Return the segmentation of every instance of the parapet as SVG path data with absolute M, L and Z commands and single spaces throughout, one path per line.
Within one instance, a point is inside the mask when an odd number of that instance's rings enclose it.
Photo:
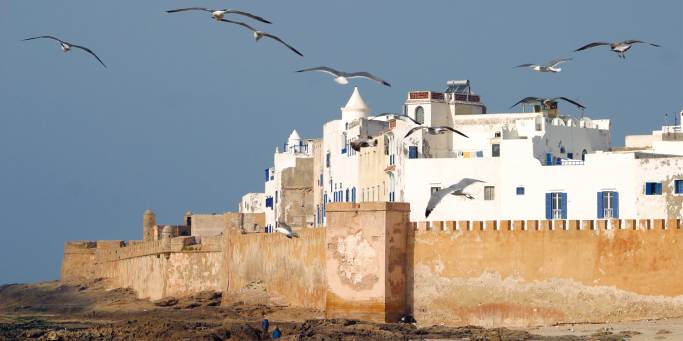
M 389 211 L 406 212 L 410 212 L 410 204 L 403 202 L 371 202 L 357 203 L 339 202 L 334 203 L 330 203 L 326 205 L 326 212 L 337 212 L 360 211 Z
M 65 250 L 78 249 L 93 249 L 97 247 L 97 242 L 95 241 L 88 241 L 82 240 L 84 241 L 69 241 L 65 242 Z
M 122 240 L 100 240 L 96 242 L 96 244 L 98 249 L 112 249 L 124 247 L 126 246 L 126 242 Z

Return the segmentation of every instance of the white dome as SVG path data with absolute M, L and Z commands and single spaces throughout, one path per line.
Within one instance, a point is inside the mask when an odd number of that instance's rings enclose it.
M 354 90 L 345 107 L 341 108 L 342 114 L 342 119 L 347 122 L 360 118 L 367 117 L 370 109 L 359 93 L 358 88 L 354 86 Z
M 288 139 L 288 141 L 297 141 L 297 142 L 301 140 L 301 138 L 297 131 L 295 130 L 293 130 Z

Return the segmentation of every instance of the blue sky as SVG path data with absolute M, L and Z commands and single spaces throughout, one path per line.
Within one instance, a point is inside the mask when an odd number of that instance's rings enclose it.
M 588 117 L 613 119 L 612 145 L 623 145 L 624 135 L 650 132 L 664 123 L 664 114 L 683 110 L 683 2 L 679 1 L 328 1 L 84 1 L 2 0 L 0 6 L 0 215 L 3 219 L 0 253 L 0 283 L 58 279 L 64 241 L 76 239 L 140 239 L 143 210 L 153 208 L 160 223 L 180 223 L 184 211 L 215 213 L 235 209 L 242 193 L 263 190 L 262 171 L 272 163 L 272 151 L 296 128 L 304 138 L 321 136 L 323 123 L 340 116 L 339 110 L 353 90 L 351 86 L 339 86 L 322 74 L 295 74 L 293 70 L 325 64 L 349 71 L 370 70 L 393 84 L 390 88 L 363 81 L 356 83 L 374 111 L 400 111 L 408 90 L 443 90 L 448 79 L 469 79 L 491 112 L 507 111 L 509 106 L 525 96 L 567 96 L 585 104 Z M 304 53 L 304 59 L 266 38 L 255 44 L 250 33 L 237 26 L 213 22 L 202 13 L 164 14 L 164 10 L 195 5 L 244 9 L 270 19 L 274 24 L 248 23 L 278 35 Z M 614 41 L 635 38 L 661 44 L 662 48 L 635 46 L 622 61 L 605 47 L 574 54 L 573 50 L 593 40 Z M 24 37 L 49 34 L 92 48 L 110 68 L 104 69 L 92 57 L 78 50 L 64 55 L 54 41 L 21 41 Z M 512 68 L 521 63 L 540 63 L 559 57 L 573 57 L 560 74 L 540 74 Z

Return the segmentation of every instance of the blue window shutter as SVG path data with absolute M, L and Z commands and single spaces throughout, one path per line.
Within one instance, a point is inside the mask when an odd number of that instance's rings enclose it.
M 552 202 L 551 193 L 546 193 L 545 195 L 546 213 L 546 219 L 551 219 L 552 217 Z
M 417 146 L 409 146 L 409 158 L 411 159 L 415 159 L 418 157 L 418 153 Z
M 613 201 L 612 205 L 613 211 L 613 217 L 618 219 L 619 217 L 619 193 L 615 191 L 614 193 L 613 191 Z
M 350 193 L 348 187 L 346 190 L 345 197 L 345 201 L 348 202 L 350 201 Z
M 546 165 L 552 165 L 552 154 L 550 153 L 546 153 Z
M 604 218 L 604 193 L 602 192 L 597 192 L 597 218 L 601 219 Z
M 265 181 L 268 181 L 269 179 L 269 169 L 265 169 Z
M 662 184 L 663 183 L 660 182 L 656 183 L 656 187 L 655 194 L 660 195 L 662 194 Z
M 567 219 L 567 193 L 561 193 L 561 217 L 563 219 Z

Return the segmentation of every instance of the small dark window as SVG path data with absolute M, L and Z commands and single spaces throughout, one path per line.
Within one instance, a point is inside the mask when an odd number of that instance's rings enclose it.
M 516 188 L 516 195 L 524 195 L 525 193 L 525 187 L 521 186 L 520 186 Z
M 329 151 L 328 151 L 326 155 L 326 167 L 328 168 L 330 167 L 331 159 L 331 155 Z
M 495 157 L 499 157 L 500 155 L 500 144 L 492 144 L 492 156 Z
M 418 106 L 415 110 L 415 120 L 421 124 L 424 124 L 424 110 L 422 106 Z
M 662 183 L 660 182 L 646 182 L 645 187 L 645 195 L 661 195 L 662 193 Z
M 675 194 L 683 194 L 683 180 L 679 179 L 674 181 L 674 186 Z
M 484 189 L 484 200 L 494 200 L 495 196 L 495 187 L 493 186 L 485 186 Z
M 417 146 L 409 146 L 409 159 L 414 159 L 418 158 L 418 151 Z
M 494 135 L 495 138 L 500 138 L 501 136 L 501 132 L 495 132 Z

